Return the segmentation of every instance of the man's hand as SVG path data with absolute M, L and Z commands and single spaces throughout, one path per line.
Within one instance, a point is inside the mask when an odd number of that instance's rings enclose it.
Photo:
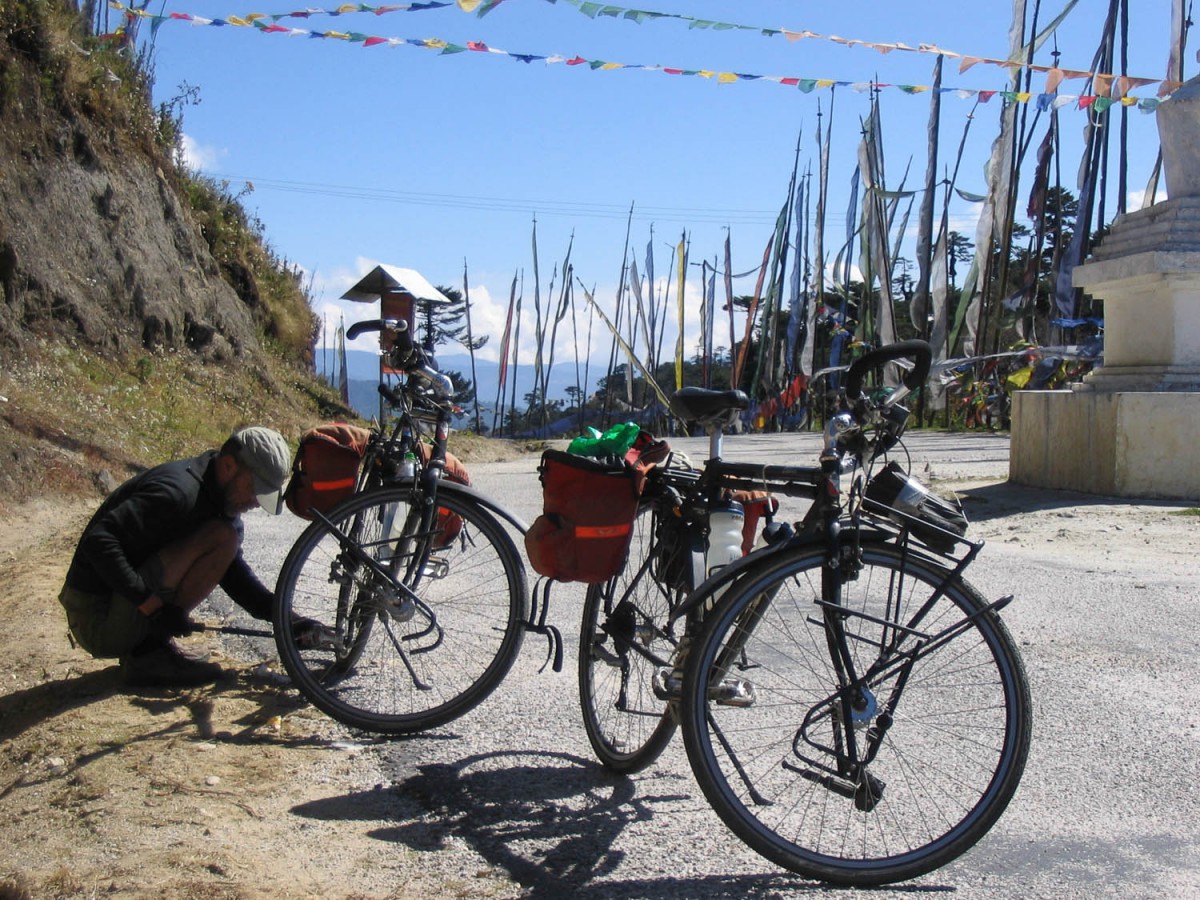
M 149 622 L 151 634 L 164 639 L 187 636 L 199 630 L 198 626 L 191 621 L 187 613 L 180 607 L 167 602 L 147 617 Z

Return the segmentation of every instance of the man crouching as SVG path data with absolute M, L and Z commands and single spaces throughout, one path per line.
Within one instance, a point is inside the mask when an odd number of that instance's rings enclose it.
M 281 492 L 290 470 L 291 452 L 287 441 L 278 432 L 262 427 L 247 427 L 234 432 L 219 450 L 211 450 L 196 457 L 159 465 L 125 482 L 108 497 L 90 521 L 79 542 L 59 598 L 73 639 L 96 658 L 119 658 L 123 681 L 130 686 L 192 686 L 216 681 L 223 673 L 219 665 L 186 656 L 171 640 L 196 630 L 188 615 L 219 584 L 232 599 L 257 619 L 270 620 L 274 593 L 259 580 L 242 556 L 243 513 L 259 506 L 276 515 L 281 511 Z

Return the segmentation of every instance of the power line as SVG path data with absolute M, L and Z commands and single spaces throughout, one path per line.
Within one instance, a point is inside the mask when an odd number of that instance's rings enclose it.
M 402 191 L 360 186 L 305 182 L 226 173 L 200 172 L 201 176 L 215 181 L 245 182 L 255 189 L 363 201 L 477 210 L 495 212 L 510 212 L 575 218 L 626 219 L 630 214 L 629 205 L 542 199 L 505 198 Z M 734 210 L 709 207 L 641 207 L 634 205 L 633 218 L 639 221 L 677 221 L 738 225 L 774 225 L 779 210 Z

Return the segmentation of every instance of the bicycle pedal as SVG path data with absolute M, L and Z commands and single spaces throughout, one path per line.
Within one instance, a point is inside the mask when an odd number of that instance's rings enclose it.
M 682 695 L 682 677 L 672 667 L 662 667 L 655 671 L 652 681 L 652 691 L 659 700 L 666 701 L 679 700 Z
M 433 557 L 428 560 L 422 568 L 422 576 L 426 578 L 435 579 L 444 579 L 449 573 L 450 568 L 449 563 L 446 559 L 438 557 Z
M 757 700 L 757 695 L 753 685 L 745 679 L 731 678 L 724 679 L 717 685 L 709 688 L 709 699 L 720 705 L 741 708 L 747 708 L 753 706 Z

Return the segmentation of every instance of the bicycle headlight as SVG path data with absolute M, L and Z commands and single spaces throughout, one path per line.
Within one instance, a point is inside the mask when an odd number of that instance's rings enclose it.
M 897 462 L 890 462 L 869 481 L 864 492 L 867 508 L 871 508 L 898 524 L 909 529 L 915 538 L 935 551 L 944 553 L 952 551 L 957 539 L 964 535 L 968 526 L 967 519 L 957 499 L 949 499 L 932 493 L 914 477 L 905 472 Z

